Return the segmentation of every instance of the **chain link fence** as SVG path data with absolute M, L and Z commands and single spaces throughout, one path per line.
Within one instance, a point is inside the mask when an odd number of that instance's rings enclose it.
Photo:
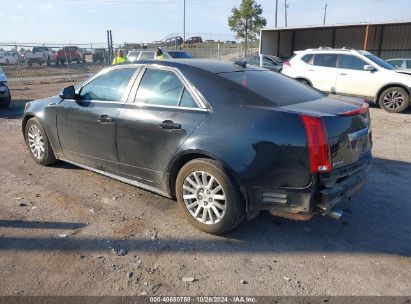
M 9 82 L 20 82 L 23 84 L 27 84 L 35 82 L 46 83 L 68 81 L 78 81 L 94 74 L 106 66 L 111 65 L 110 53 L 106 43 L 69 43 L 65 44 L 43 43 L 0 43 L 0 66 L 7 76 Z M 238 44 L 233 41 L 228 42 L 209 40 L 205 42 L 193 43 L 184 43 L 184 41 L 173 39 L 148 43 L 126 43 L 113 45 L 113 52 L 122 47 L 127 51 L 134 50 L 154 50 L 159 47 L 165 50 L 182 50 L 193 55 L 194 58 L 234 61 L 244 58 L 245 54 L 244 44 Z M 251 42 L 247 51 L 247 57 L 258 53 L 258 42 Z

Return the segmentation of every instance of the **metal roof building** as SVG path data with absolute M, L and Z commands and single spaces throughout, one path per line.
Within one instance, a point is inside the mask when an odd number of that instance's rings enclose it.
M 339 25 L 332 25 L 265 29 L 261 31 L 260 49 L 260 53 L 270 55 L 286 58 L 290 57 L 294 51 L 311 48 L 326 47 L 339 48 L 343 47 L 367 50 L 385 59 L 403 57 L 411 58 L 411 21 L 405 22 L 369 23 Z

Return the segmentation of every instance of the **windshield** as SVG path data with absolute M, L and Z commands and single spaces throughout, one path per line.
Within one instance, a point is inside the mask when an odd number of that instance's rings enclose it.
M 379 66 L 386 69 L 390 70 L 394 70 L 395 68 L 395 67 L 382 59 L 374 55 L 370 54 L 368 55 L 363 55 L 367 58 L 372 61 Z
M 249 70 L 251 71 L 222 73 L 219 75 L 235 83 L 240 85 L 261 96 L 273 102 L 278 106 L 285 106 L 318 99 L 322 98 L 326 95 L 295 80 L 271 71 L 255 71 Z
M 184 52 L 168 52 L 171 57 L 174 58 L 192 58 L 192 55 L 189 54 Z

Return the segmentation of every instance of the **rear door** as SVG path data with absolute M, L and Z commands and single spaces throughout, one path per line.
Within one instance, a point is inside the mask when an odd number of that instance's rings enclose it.
M 315 54 L 311 60 L 306 66 L 305 71 L 305 75 L 310 81 L 313 86 L 318 89 L 325 92 L 335 93 L 335 89 L 337 74 L 337 62 L 338 54 L 332 53 L 323 53 L 319 54 Z
M 66 159 L 76 162 L 104 171 L 118 172 L 118 163 L 115 134 L 116 128 L 116 122 L 121 108 L 125 102 L 128 96 L 133 78 L 137 70 L 136 68 L 118 68 L 107 72 L 93 79 L 82 87 L 79 92 L 82 100 L 64 100 L 58 104 L 57 119 L 57 126 L 60 144 Z
M 117 124 L 117 144 L 121 173 L 147 185 L 157 187 L 161 184 L 164 173 L 173 156 L 182 143 L 189 137 L 208 112 L 200 102 L 187 82 L 177 70 L 166 68 L 155 68 L 149 67 L 143 73 L 135 94 L 134 103 L 127 103 L 121 111 Z
M 370 64 L 365 61 L 355 56 L 351 55 L 347 55 L 343 54 L 345 55 L 340 55 L 340 62 L 338 71 L 337 76 L 336 93 L 341 94 L 357 96 L 362 97 L 368 97 L 373 98 L 381 84 L 379 82 L 379 70 L 371 71 L 365 71 L 364 66 Z

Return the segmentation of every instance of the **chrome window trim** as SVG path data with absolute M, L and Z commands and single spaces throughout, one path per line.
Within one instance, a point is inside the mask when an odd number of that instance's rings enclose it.
M 134 97 L 129 104 L 134 104 L 140 107 L 153 107 L 157 108 L 178 109 L 190 110 L 201 111 L 207 112 L 211 110 L 208 103 L 202 95 L 188 80 L 177 68 L 164 66 L 156 64 L 151 65 L 145 65 L 141 70 L 141 76 L 140 74 L 137 80 L 139 85 L 135 88 Z M 199 108 L 197 108 L 174 106 L 156 105 L 143 103 L 141 102 L 136 102 L 135 99 L 143 77 L 147 69 L 151 69 L 162 70 L 171 72 L 175 73 L 180 80 L 183 84 L 185 89 L 187 89 L 189 93 Z

